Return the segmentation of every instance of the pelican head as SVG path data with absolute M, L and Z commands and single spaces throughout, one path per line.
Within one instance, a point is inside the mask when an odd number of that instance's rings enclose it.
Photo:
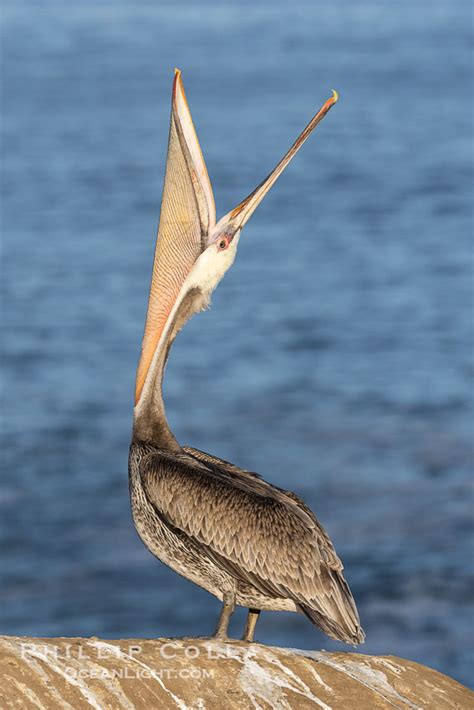
M 137 372 L 135 398 L 135 423 L 141 415 L 151 409 L 163 414 L 161 386 L 164 365 L 172 342 L 186 321 L 195 313 L 207 306 L 212 292 L 234 261 L 242 229 L 267 193 L 312 131 L 338 99 L 336 91 L 315 115 L 271 173 L 236 207 L 216 222 L 216 212 L 212 188 L 192 120 L 179 69 L 175 71 L 173 87 L 168 152 L 159 226 L 141 356 Z

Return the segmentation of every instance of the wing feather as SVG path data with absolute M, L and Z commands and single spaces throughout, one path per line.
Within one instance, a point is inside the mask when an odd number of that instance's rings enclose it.
M 140 473 L 144 489 L 149 500 L 172 526 L 184 532 L 200 545 L 209 557 L 233 576 L 249 583 L 266 595 L 293 599 L 310 618 L 329 618 L 331 623 L 326 623 L 326 633 L 341 638 L 341 627 L 351 641 L 361 640 L 360 624 L 352 596 L 341 572 L 342 566 L 327 535 L 311 512 L 296 496 L 290 498 L 285 492 L 234 466 L 214 458 L 190 448 L 182 457 L 165 454 L 151 455 L 141 463 Z M 330 620 L 339 631 L 334 631 Z

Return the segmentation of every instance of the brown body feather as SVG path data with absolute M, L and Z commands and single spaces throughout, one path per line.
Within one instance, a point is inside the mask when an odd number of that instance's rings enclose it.
M 299 610 L 331 637 L 351 643 L 361 643 L 364 638 L 353 598 L 342 573 L 343 567 L 327 534 L 308 507 L 294 494 L 267 483 L 256 474 L 239 468 L 230 463 L 190 447 L 184 447 L 179 454 L 133 444 L 131 457 L 132 489 L 139 486 L 148 506 L 148 516 L 155 516 L 155 527 L 165 527 L 168 535 L 183 539 L 189 544 L 193 559 L 183 562 L 178 554 L 174 560 L 144 540 L 152 552 L 178 572 L 192 578 L 182 567 L 191 562 L 194 566 L 194 581 L 221 598 L 224 592 L 234 591 L 239 605 L 259 608 Z M 143 500 L 140 507 L 134 510 L 135 523 L 140 530 Z M 222 577 L 215 570 L 227 573 Z

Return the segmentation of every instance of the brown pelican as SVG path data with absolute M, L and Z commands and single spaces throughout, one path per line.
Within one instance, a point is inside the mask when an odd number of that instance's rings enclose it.
M 264 481 L 260 476 L 200 450 L 180 445 L 167 424 L 162 394 L 163 373 L 172 343 L 188 318 L 208 305 L 213 290 L 234 261 L 241 230 L 268 191 L 313 130 L 337 100 L 336 92 L 321 108 L 268 177 L 234 209 L 217 222 L 212 189 L 183 88 L 180 72 L 176 69 L 173 88 L 167 163 L 147 314 L 137 375 L 132 441 L 128 458 L 132 514 L 139 536 L 150 551 L 165 564 L 216 596 L 223 604 L 215 634 L 216 638 L 226 638 L 229 621 L 236 604 L 249 609 L 243 640 L 251 641 L 260 610 L 286 610 L 302 612 L 318 627 L 333 638 L 354 644 L 362 642 L 364 637 L 354 600 L 343 575 L 343 567 L 325 530 L 308 507 L 294 494 Z

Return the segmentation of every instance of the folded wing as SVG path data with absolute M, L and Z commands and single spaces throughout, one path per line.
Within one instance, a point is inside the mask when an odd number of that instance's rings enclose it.
M 228 469 L 203 460 L 208 454 L 201 454 L 201 462 L 165 455 L 152 455 L 143 462 L 140 472 L 144 489 L 149 500 L 166 521 L 192 538 L 211 559 L 235 577 L 250 583 L 262 593 L 272 597 L 290 598 L 319 626 L 330 635 L 357 643 L 363 636 L 353 599 L 342 573 L 342 566 L 327 535 L 309 510 L 302 508 L 298 499 L 246 472 L 239 476 L 237 468 L 228 463 Z

